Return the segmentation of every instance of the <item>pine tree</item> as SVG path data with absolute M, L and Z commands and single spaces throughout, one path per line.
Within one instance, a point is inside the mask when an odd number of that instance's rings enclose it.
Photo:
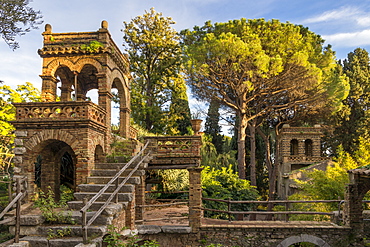
M 219 125 L 220 117 L 219 108 L 220 110 L 220 102 L 214 99 L 212 99 L 209 105 L 208 111 L 205 124 L 205 130 L 204 132 L 212 137 L 212 142 L 214 145 L 216 149 L 217 153 L 219 153 L 219 154 L 224 152 L 223 147 L 223 136 L 219 133 L 221 133 L 221 126 Z
M 358 48 L 353 52 L 349 53 L 347 58 L 343 62 L 343 71 L 349 79 L 350 85 L 350 91 L 348 97 L 343 101 L 344 107 L 337 115 L 337 127 L 334 132 L 334 138 L 336 141 L 334 148 L 341 144 L 346 152 L 353 154 L 354 151 L 358 149 L 359 142 L 359 138 L 368 136 L 368 131 L 370 124 L 370 60 L 368 52 L 364 49 Z

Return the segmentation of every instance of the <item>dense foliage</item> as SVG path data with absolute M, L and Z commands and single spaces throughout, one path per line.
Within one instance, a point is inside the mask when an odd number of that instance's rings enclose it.
M 316 170 L 316 169 L 310 172 L 306 172 L 306 174 L 309 179 L 305 181 L 296 180 L 296 183 L 301 187 L 301 192 L 294 194 L 288 198 L 292 200 L 331 200 L 344 199 L 345 186 L 349 183 L 349 179 L 347 171 L 353 169 L 360 167 L 364 167 L 368 165 L 370 161 L 370 144 L 365 138 L 360 138 L 359 143 L 359 149 L 354 152 L 353 156 L 343 150 L 344 149 L 340 146 L 338 151 L 338 157 L 334 160 L 332 164 L 327 167 L 326 171 Z M 319 203 L 315 204 L 295 205 L 295 209 L 299 210 L 320 211 L 330 211 L 337 210 L 337 203 L 328 204 Z M 304 218 L 313 218 L 311 216 Z
M 249 181 L 245 180 L 239 178 L 237 173 L 233 170 L 231 165 L 220 169 L 215 169 L 208 166 L 203 169 L 202 174 L 202 181 L 203 197 L 208 198 L 212 198 L 238 201 L 247 200 L 257 200 L 258 196 L 258 192 L 256 191 L 255 187 L 251 186 Z M 205 208 L 221 210 L 227 211 L 228 208 L 226 203 L 210 201 L 203 201 Z M 246 204 L 233 204 L 230 210 L 240 211 L 244 211 L 251 210 L 252 205 Z M 220 218 L 224 219 L 227 218 L 227 214 L 207 211 L 205 211 L 205 217 Z
M 153 133 L 162 134 L 167 131 L 170 134 L 185 133 L 187 126 L 190 126 L 190 113 L 188 106 L 185 86 L 182 86 L 184 81 L 180 74 L 181 70 L 181 51 L 179 42 L 180 38 L 176 31 L 170 26 L 176 23 L 169 17 L 164 17 L 152 8 L 149 12 L 145 12 L 144 15 L 135 17 L 128 23 L 124 22 L 124 42 L 125 49 L 130 58 L 130 67 L 133 77 L 133 81 L 131 85 L 131 99 L 132 115 L 135 123 L 143 127 Z M 175 104 L 169 109 L 170 103 Z
M 226 23 L 216 23 L 206 22 L 204 26 L 182 31 L 184 49 L 187 60 L 187 72 L 190 78 L 189 83 L 193 93 L 198 99 L 208 101 L 215 99 L 225 106 L 234 110 L 238 120 L 237 126 L 238 130 L 238 170 L 240 178 L 245 178 L 245 148 L 246 130 L 250 121 L 267 115 L 272 112 L 278 112 L 298 105 L 302 106 L 321 107 L 334 98 L 330 89 L 335 88 L 340 91 L 345 88 L 345 79 L 339 74 L 332 72 L 335 67 L 334 53 L 329 46 L 324 48 L 324 39 L 304 27 L 287 23 L 282 23 L 277 20 L 265 21 L 264 19 L 250 20 L 242 19 L 230 21 Z M 256 185 L 256 174 L 253 147 L 252 149 L 250 166 L 252 184 Z M 328 99 L 324 102 L 322 98 Z
M 16 40 L 16 36 L 20 36 L 25 34 L 38 27 L 36 26 L 42 23 L 41 19 L 42 17 L 40 11 L 36 11 L 29 6 L 29 0 L 0 0 L 0 34 L 2 39 L 7 43 L 10 48 L 14 50 L 20 47 Z

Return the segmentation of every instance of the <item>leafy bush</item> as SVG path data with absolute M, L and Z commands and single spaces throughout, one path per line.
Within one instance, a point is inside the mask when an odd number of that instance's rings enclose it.
M 258 196 L 258 193 L 255 187 L 251 186 L 249 181 L 245 180 L 239 178 L 237 173 L 233 171 L 231 164 L 228 168 L 224 167 L 220 169 L 215 169 L 208 166 L 203 169 L 202 174 L 202 179 L 203 197 L 208 198 L 222 199 L 226 200 L 230 198 L 230 199 L 235 201 L 246 200 L 256 200 Z M 227 211 L 228 208 L 226 203 L 210 201 L 203 201 L 205 208 L 221 210 Z M 231 210 L 236 211 L 246 211 L 252 209 L 252 205 L 248 204 L 232 204 Z M 227 214 L 214 212 L 205 211 L 205 217 L 219 218 L 226 219 Z
M 68 198 L 68 196 L 63 197 L 64 195 L 69 193 L 61 193 L 62 197 L 62 199 L 58 202 L 56 202 L 54 198 L 55 198 L 54 192 L 52 191 L 50 187 L 48 187 L 48 191 L 49 192 L 45 193 L 42 191 L 38 192 L 34 199 L 34 206 L 40 209 L 42 214 L 45 219 L 46 222 L 70 223 L 74 223 L 72 217 L 71 218 L 71 213 L 66 215 L 67 214 L 63 214 L 63 211 L 57 211 L 58 207 L 59 208 L 65 209 L 67 205 L 66 203 Z
M 124 241 L 124 237 L 117 228 L 112 225 L 108 225 L 108 235 L 104 238 L 103 242 L 107 243 L 107 247 L 159 247 L 159 245 L 153 240 L 151 241 L 147 240 L 142 243 L 142 244 L 138 242 L 142 242 L 136 235 L 129 237 L 125 240 Z M 121 231 L 125 230 L 125 228 L 124 227 Z

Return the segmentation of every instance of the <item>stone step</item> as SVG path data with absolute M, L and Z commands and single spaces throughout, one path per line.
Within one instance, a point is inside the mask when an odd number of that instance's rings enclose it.
M 126 165 L 126 163 L 95 163 L 94 169 L 98 169 L 96 170 L 102 169 L 117 170 L 117 166 L 120 169 Z M 140 165 L 139 169 L 144 169 L 148 166 L 145 163 L 149 162 L 152 157 L 150 157 L 145 160 L 145 162 Z M 129 168 L 133 168 L 136 163 L 134 162 L 135 163 L 131 164 Z
M 95 163 L 95 168 L 93 169 L 109 169 L 116 170 L 118 166 L 120 170 L 125 164 L 126 166 L 126 163 Z
M 94 192 L 77 192 L 73 194 L 77 201 L 83 201 L 85 197 L 86 198 L 89 200 L 94 196 L 97 194 Z M 118 193 L 118 198 L 119 202 L 124 202 L 131 201 L 133 200 L 133 196 L 132 193 Z M 112 193 L 104 193 L 99 197 L 98 197 L 97 201 L 99 201 L 103 202 L 107 201 L 111 194 Z
M 59 236 L 60 237 L 82 237 L 82 225 L 49 225 L 47 226 L 20 226 L 20 235 L 37 236 L 45 236 L 50 238 L 58 236 L 58 230 L 66 236 Z M 88 235 L 97 237 L 102 236 L 107 232 L 107 226 L 88 226 Z M 14 235 L 15 233 L 15 226 L 9 226 L 9 232 Z
M 113 207 L 118 207 L 115 205 L 121 205 L 119 209 L 119 211 L 123 209 L 126 209 L 128 205 L 128 202 L 122 202 L 120 203 L 110 203 L 107 207 L 102 213 L 102 214 L 106 215 L 110 213 L 108 212 L 111 212 Z M 68 209 L 78 211 L 84 206 L 83 201 L 72 201 L 68 202 Z M 103 206 L 105 202 L 94 202 L 90 208 L 88 209 L 92 211 L 96 211 L 98 210 Z
M 102 214 L 98 216 L 91 225 L 94 226 L 101 226 L 113 224 L 112 223 L 114 217 L 112 216 L 107 216 Z M 75 223 L 75 224 L 80 225 L 82 224 L 82 216 L 81 212 L 77 211 L 72 211 L 71 217 L 72 217 Z M 87 221 L 93 217 L 93 215 L 97 212 L 93 211 L 92 212 L 88 212 L 86 213 L 87 217 Z
M 106 210 L 102 212 L 94 222 L 93 225 L 102 225 L 111 224 L 114 215 L 121 211 L 121 210 L 124 205 L 125 204 L 119 203 L 115 207 L 110 205 Z M 21 218 L 20 222 L 21 226 L 27 226 L 31 227 L 38 226 L 44 223 L 45 221 L 43 216 L 39 215 L 22 215 Z M 80 211 L 76 211 L 66 210 L 61 213 L 67 217 L 71 217 L 74 223 L 77 224 L 81 224 L 81 219 L 82 215 Z M 87 212 L 87 218 L 89 219 L 93 216 L 95 212 L 91 211 L 92 212 Z M 15 225 L 15 219 L 11 222 L 6 224 L 7 225 Z
M 115 169 L 95 169 L 91 171 L 91 176 L 95 176 L 112 177 L 116 175 L 117 174 L 117 170 Z M 145 175 L 145 171 L 143 170 L 136 170 L 133 174 L 133 176 L 143 176 Z M 128 174 L 133 170 L 129 169 L 128 169 L 120 175 L 120 177 L 124 177 L 128 176 Z
M 104 177 L 94 176 L 91 176 L 87 177 L 87 183 L 90 184 L 104 184 L 108 183 L 111 179 L 113 177 Z M 127 184 L 140 184 L 140 177 L 132 177 L 128 179 Z M 123 179 L 125 178 L 121 177 L 119 178 L 119 182 L 123 181 Z
M 82 184 L 78 185 L 79 192 L 98 192 L 106 185 L 104 184 Z M 130 184 L 125 184 L 120 190 L 120 192 L 125 193 L 130 192 L 134 192 L 134 185 Z M 117 188 L 116 187 L 115 185 L 110 185 L 106 191 L 107 192 L 115 192 L 113 191 Z
M 43 236 L 28 236 L 21 238 L 20 241 L 28 241 L 29 243 L 29 247 L 74 247 L 79 244 L 83 242 L 83 241 L 82 237 L 69 237 L 53 239 L 48 240 L 47 237 Z M 90 243 L 97 247 L 101 247 L 102 245 L 102 238 L 94 238 L 89 239 Z
M 45 221 L 43 216 L 39 215 L 21 215 L 20 220 L 20 224 L 24 226 L 36 226 L 41 224 Z M 15 225 L 15 218 L 13 218 L 13 220 L 4 224 L 5 225 Z

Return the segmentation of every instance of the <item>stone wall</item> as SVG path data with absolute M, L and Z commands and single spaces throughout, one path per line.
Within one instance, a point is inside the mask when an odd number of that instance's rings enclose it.
M 201 227 L 198 233 L 194 233 L 186 232 L 187 227 L 155 226 L 145 226 L 145 228 L 139 228 L 140 238 L 145 239 L 156 240 L 160 246 L 171 246 L 192 247 L 207 246 L 211 244 L 220 244 L 224 247 L 228 246 L 253 247 L 287 247 L 295 243 L 304 242 L 309 242 L 321 247 L 336 247 L 363 246 L 362 243 L 355 243 L 352 238 L 351 229 L 347 227 L 336 226 L 318 227 L 277 227 L 272 225 L 264 227 L 242 226 L 213 226 Z

